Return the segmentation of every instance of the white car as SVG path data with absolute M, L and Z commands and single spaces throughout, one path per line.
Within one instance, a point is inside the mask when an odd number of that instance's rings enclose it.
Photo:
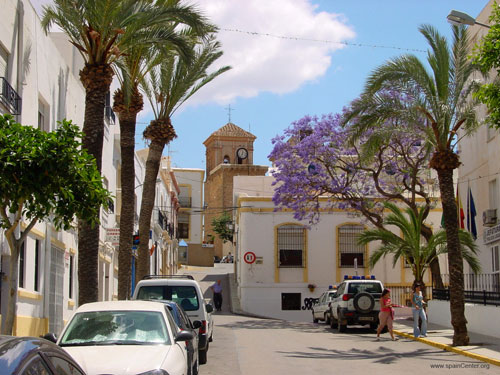
M 64 329 L 58 340 L 57 344 L 69 353 L 88 375 L 107 374 L 112 375 L 167 375 L 184 375 L 188 374 L 186 342 L 193 339 L 193 334 L 187 331 L 179 331 L 167 307 L 162 303 L 146 301 L 105 301 L 85 304 L 78 308 Z
M 212 305 L 208 303 L 204 300 L 202 291 L 198 282 L 190 275 L 150 275 L 139 281 L 134 291 L 132 300 L 166 300 L 173 301 L 180 305 L 189 317 L 191 321 L 199 320 L 202 324 L 199 330 L 199 363 L 204 365 L 207 361 L 207 353 L 213 336 Z
M 327 324 L 330 324 L 329 307 L 330 302 L 331 302 L 336 294 L 336 288 L 332 288 L 322 294 L 319 298 L 317 302 L 313 304 L 312 308 L 313 322 L 317 324 L 319 320 L 323 321 Z

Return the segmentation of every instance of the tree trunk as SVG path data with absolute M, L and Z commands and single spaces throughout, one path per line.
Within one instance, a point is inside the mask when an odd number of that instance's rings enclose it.
M 135 142 L 136 118 L 143 106 L 142 96 L 135 86 L 131 94 L 131 99 L 128 106 L 125 102 L 125 97 L 122 89 L 118 89 L 114 95 L 114 109 L 118 114 L 120 125 L 120 149 L 122 166 L 121 169 L 121 192 L 122 194 L 120 216 L 120 233 L 118 261 L 119 265 L 118 276 L 118 300 L 124 300 L 130 298 L 131 292 L 131 273 L 132 239 L 134 227 L 135 211 Z
M 442 289 L 444 286 L 441 275 L 439 260 L 436 258 L 431 261 L 430 266 L 430 270 L 433 282 L 434 287 Z M 432 228 L 422 224 L 422 236 L 426 239 L 427 243 L 431 237 L 433 233 Z M 435 254 L 435 250 L 434 248 L 432 256 L 436 255 Z
M 102 155 L 104 128 L 104 120 L 105 98 L 111 84 L 113 73 L 110 65 L 86 65 L 80 73 L 80 78 L 86 91 L 85 106 L 85 113 L 83 129 L 84 135 L 82 141 L 83 146 L 95 159 L 99 171 L 101 171 L 102 163 Z M 78 301 L 79 305 L 90 302 L 94 302 L 98 300 L 98 264 L 99 242 L 99 224 L 92 227 L 88 224 L 79 220 L 78 243 Z
M 140 242 L 138 254 L 138 261 L 136 275 L 136 283 L 149 273 L 150 265 L 149 242 L 149 234 L 151 226 L 151 219 L 154 206 L 156 189 L 156 182 L 161 161 L 162 154 L 165 144 L 165 143 L 154 140 L 150 144 L 146 165 L 146 169 L 142 197 L 139 224 L 139 230 Z
M 134 161 L 135 143 L 136 113 L 122 112 L 119 113 L 120 129 L 120 144 L 122 165 L 121 172 L 121 189 L 122 195 L 120 217 L 120 241 L 118 259 L 119 266 L 118 275 L 118 300 L 124 300 L 130 298 L 131 284 L 131 268 L 132 246 L 132 237 L 134 228 L 135 206 L 135 168 Z
M 465 317 L 464 292 L 463 265 L 463 260 L 458 233 L 458 220 L 457 209 L 454 192 L 453 177 L 453 169 L 436 169 L 438 174 L 443 213 L 447 238 L 448 256 L 448 260 L 450 276 L 450 283 L 449 287 L 450 295 L 450 302 L 451 322 L 454 330 L 453 345 L 458 346 L 468 345 L 469 341 L 469 337 L 467 331 L 467 321 Z
M 19 269 L 19 254 L 21 245 L 17 244 L 10 246 L 11 255 L 9 258 L 9 277 L 8 290 L 9 290 L 6 303 L 7 308 L 6 311 L 6 315 L 2 321 L 2 326 L 1 333 L 5 335 L 13 335 L 13 330 L 14 322 L 16 314 L 17 302 L 18 281 Z

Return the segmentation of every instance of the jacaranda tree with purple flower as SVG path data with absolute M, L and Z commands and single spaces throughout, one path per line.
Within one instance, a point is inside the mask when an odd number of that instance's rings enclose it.
M 306 116 L 295 122 L 279 136 L 273 139 L 274 148 L 269 156 L 275 165 L 275 193 L 272 199 L 277 207 L 285 207 L 293 210 L 295 218 L 315 223 L 319 220 L 321 209 L 338 209 L 353 210 L 364 217 L 372 225 L 380 229 L 385 230 L 383 214 L 384 202 L 389 201 L 398 202 L 410 209 L 417 215 L 421 213 L 423 220 L 428 216 L 430 209 L 436 205 L 435 185 L 428 166 L 430 155 L 430 145 L 422 141 L 424 137 L 423 129 L 397 120 L 388 120 L 374 131 L 368 132 L 355 144 L 349 144 L 353 129 L 343 126 L 344 114 L 331 114 L 320 117 Z M 432 228 L 422 223 L 421 228 L 423 236 L 428 240 L 432 235 Z M 432 256 L 431 270 L 435 275 L 440 273 L 439 262 Z M 399 94 L 387 91 L 384 95 L 392 97 Z M 345 113 L 349 113 L 350 108 L 346 108 Z

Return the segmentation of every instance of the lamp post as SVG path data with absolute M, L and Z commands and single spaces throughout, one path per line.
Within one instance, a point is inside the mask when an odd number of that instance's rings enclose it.
M 476 24 L 487 28 L 490 28 L 490 26 L 476 21 L 473 17 L 465 13 L 459 11 L 453 10 L 452 10 L 447 17 L 448 22 L 455 25 L 469 25 L 471 26 Z

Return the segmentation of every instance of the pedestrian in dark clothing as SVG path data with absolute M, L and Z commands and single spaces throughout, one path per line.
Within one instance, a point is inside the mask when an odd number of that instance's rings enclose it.
M 222 302 L 222 291 L 221 280 L 217 280 L 217 282 L 211 286 L 211 288 L 213 292 L 213 298 L 216 310 L 221 312 Z

